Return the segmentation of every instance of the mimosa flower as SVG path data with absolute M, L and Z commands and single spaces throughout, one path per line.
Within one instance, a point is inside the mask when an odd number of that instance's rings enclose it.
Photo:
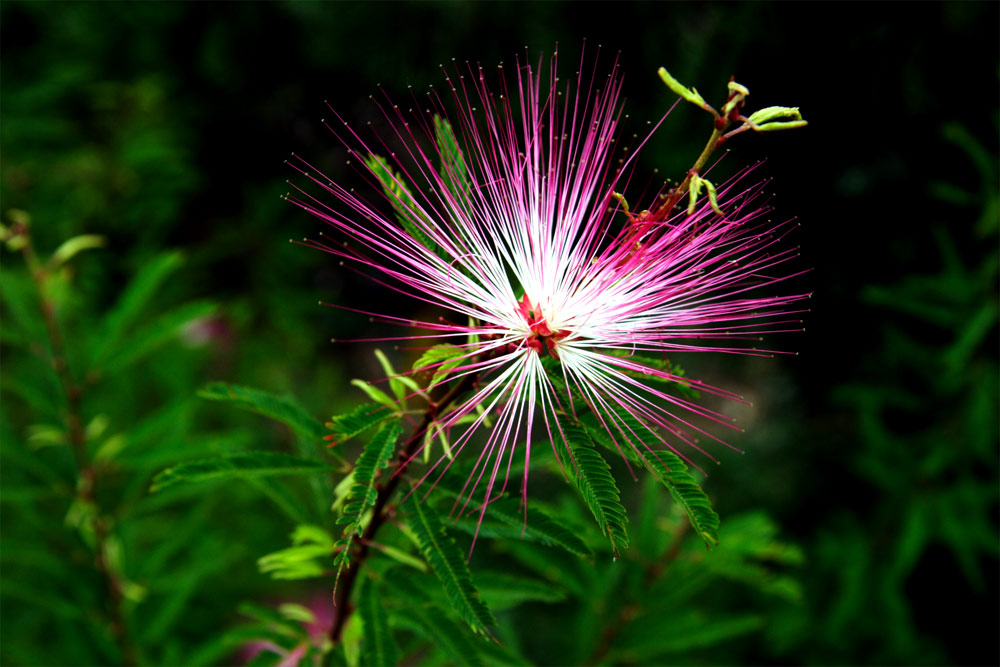
M 738 401 L 738 395 L 676 374 L 672 363 L 648 363 L 681 353 L 714 352 L 771 356 L 775 352 L 757 347 L 762 334 L 801 329 L 791 306 L 809 295 L 772 296 L 769 291 L 790 276 L 781 267 L 798 252 L 783 239 L 793 223 L 769 221 L 762 184 L 745 185 L 747 170 L 717 188 L 717 213 L 707 200 L 686 210 L 656 211 L 656 197 L 642 214 L 629 214 L 616 190 L 625 190 L 644 140 L 632 151 L 619 150 L 622 81 L 617 65 L 602 86 L 583 73 L 573 83 L 559 80 L 555 55 L 548 70 L 519 63 L 512 72 L 500 67 L 498 91 L 491 90 L 481 66 L 446 76 L 447 88 L 405 108 L 377 100 L 387 122 L 366 141 L 339 118 L 327 125 L 348 147 L 352 162 L 387 201 L 367 201 L 360 193 L 332 181 L 300 157 L 290 163 L 325 193 L 317 196 L 298 188 L 288 199 L 322 220 L 350 243 L 308 242 L 342 259 L 387 287 L 440 310 L 439 321 L 419 321 L 370 309 L 356 311 L 409 328 L 399 339 L 453 344 L 459 352 L 435 365 L 450 362 L 450 379 L 476 378 L 469 391 L 439 416 L 436 427 L 452 430 L 451 450 L 459 457 L 472 442 L 477 460 L 464 492 L 481 510 L 506 487 L 516 457 L 524 462 L 521 491 L 525 501 L 533 440 L 539 437 L 559 448 L 564 421 L 583 408 L 594 413 L 617 445 L 647 457 L 669 448 L 685 459 L 699 436 L 721 441 L 708 430 L 711 422 L 735 428 L 730 419 L 668 389 L 672 383 Z M 635 434 L 626 416 L 651 427 L 649 434 Z

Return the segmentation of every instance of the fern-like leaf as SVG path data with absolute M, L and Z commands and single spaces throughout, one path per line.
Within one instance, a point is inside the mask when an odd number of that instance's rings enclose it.
M 350 412 L 332 417 L 326 425 L 332 433 L 324 437 L 331 442 L 331 446 L 340 444 L 365 432 L 394 416 L 394 412 L 386 406 L 371 403 L 362 405 Z
M 416 537 L 422 553 L 442 585 L 454 609 L 476 633 L 490 636 L 488 628 L 496 624 L 495 619 L 473 584 L 469 567 L 458 546 L 446 532 L 435 511 L 427 505 L 420 503 L 415 494 L 411 494 L 404 504 L 409 513 L 407 524 Z
M 671 451 L 662 449 L 652 452 L 645 449 L 642 439 L 653 432 L 646 424 L 624 410 L 617 410 L 612 413 L 613 419 L 605 421 L 615 426 L 615 439 L 593 413 L 582 415 L 580 419 L 593 441 L 612 451 L 622 451 L 630 461 L 643 465 L 666 487 L 674 500 L 686 514 L 692 526 L 709 548 L 718 544 L 719 516 L 712 508 L 710 499 L 691 474 L 682 460 Z
M 452 261 L 446 251 L 442 248 L 428 235 L 423 226 L 431 226 L 430 222 L 417 205 L 407 186 L 402 179 L 401 175 L 394 172 L 383 157 L 373 154 L 365 158 L 366 165 L 379 180 L 385 195 L 395 210 L 397 219 L 406 232 L 422 245 L 446 262 Z
M 183 462 L 162 471 L 156 475 L 151 484 L 150 491 L 156 492 L 181 483 L 192 483 L 237 478 L 249 479 L 281 475 L 303 475 L 323 473 L 334 468 L 326 462 L 291 456 L 275 452 L 251 451 L 212 458 Z
M 361 584 L 358 602 L 358 609 L 363 622 L 364 639 L 361 648 L 361 665 L 388 666 L 397 664 L 399 660 L 399 654 L 398 649 L 392 637 L 378 584 L 367 577 Z
M 693 400 L 700 398 L 700 393 L 688 379 L 684 378 L 685 372 L 683 368 L 665 358 L 658 358 L 635 354 L 621 353 L 613 356 L 626 357 L 628 361 L 660 371 L 674 377 L 665 377 L 654 374 L 648 374 L 619 367 L 619 371 L 647 383 L 666 384 L 682 397 Z
M 580 424 L 567 418 L 560 421 L 561 435 L 557 444 L 557 450 L 563 461 L 564 468 L 574 481 L 582 497 L 605 535 L 611 542 L 612 548 L 617 557 L 619 548 L 627 548 L 628 543 L 626 511 L 620 501 L 620 495 L 610 471 L 610 467 L 604 459 L 597 451 L 587 430 Z M 573 460 L 568 460 L 563 442 L 568 445 Z
M 474 534 L 478 529 L 480 536 L 491 537 L 505 537 L 515 539 L 523 539 L 540 543 L 546 546 L 556 546 L 583 558 L 590 558 L 593 554 L 589 547 L 570 529 L 561 524 L 545 512 L 529 506 L 526 515 L 519 499 L 512 497 L 504 497 L 490 503 L 483 522 L 459 520 L 455 525 L 461 530 L 469 529 Z M 443 494 L 455 498 L 459 497 L 462 489 L 446 476 L 434 487 Z M 497 521 L 503 526 L 497 526 Z
M 468 170 L 451 124 L 439 116 L 434 116 L 435 137 L 442 160 L 440 172 L 442 178 L 455 198 L 461 202 L 464 198 L 464 193 L 468 187 Z
M 338 568 L 338 575 L 349 559 L 350 547 L 355 536 L 361 535 L 363 516 L 375 503 L 377 496 L 375 482 L 379 470 L 387 466 L 395 450 L 397 441 L 402 432 L 402 426 L 395 421 L 382 427 L 365 446 L 357 461 L 354 471 L 354 483 L 346 499 L 341 516 L 337 523 L 345 526 L 343 535 L 336 545 L 337 553 L 334 560 Z
M 411 630 L 430 641 L 433 646 L 442 648 L 454 659 L 455 664 L 474 666 L 486 664 L 477 649 L 477 643 L 474 637 L 464 628 L 454 623 L 434 606 L 424 605 L 418 608 L 407 609 L 406 613 L 399 613 L 392 615 L 398 624 Z
M 718 514 L 713 510 L 708 496 L 687 470 L 680 458 L 671 452 L 663 450 L 656 452 L 656 457 L 646 452 L 643 463 L 666 487 L 674 500 L 686 514 L 691 525 L 710 548 L 719 544 L 718 533 L 720 522 Z
M 450 371 L 461 364 L 467 352 L 462 348 L 452 345 L 436 345 L 425 352 L 413 365 L 413 370 L 418 371 L 429 367 L 433 369 L 433 377 L 426 387 L 430 389 L 444 381 L 447 377 Z
M 259 389 L 213 381 L 198 392 L 199 397 L 209 400 L 232 403 L 242 408 L 282 422 L 291 428 L 302 438 L 312 441 L 321 441 L 324 432 L 322 424 L 292 398 L 279 396 Z

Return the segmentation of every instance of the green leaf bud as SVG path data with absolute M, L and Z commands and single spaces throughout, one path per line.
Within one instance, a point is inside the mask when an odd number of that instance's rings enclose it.
M 706 189 L 706 190 L 712 210 L 720 216 L 724 216 L 724 214 L 718 205 L 716 188 L 711 182 L 705 179 L 701 179 Z
M 103 247 L 105 244 L 105 237 L 97 235 L 88 234 L 74 237 L 67 240 L 54 252 L 49 261 L 52 266 L 56 267 L 60 266 L 68 261 L 81 251 Z
M 795 121 L 779 122 L 773 122 L 758 126 L 753 128 L 755 131 L 762 132 L 791 129 L 794 129 L 807 126 L 808 122 L 804 120 L 793 120 Z
M 785 118 L 790 118 L 793 120 L 802 120 L 798 107 L 789 107 L 771 106 L 759 110 L 750 115 L 748 121 L 753 125 L 760 125 Z
M 687 211 L 688 215 L 692 215 L 696 207 L 698 198 L 700 194 L 701 188 L 703 181 L 697 174 L 693 174 L 689 186 L 689 203 Z
M 695 88 L 689 89 L 673 78 L 665 68 L 661 67 L 658 71 L 660 77 L 668 87 L 672 91 L 681 97 L 690 102 L 704 108 L 707 106 L 703 98 L 702 98 Z

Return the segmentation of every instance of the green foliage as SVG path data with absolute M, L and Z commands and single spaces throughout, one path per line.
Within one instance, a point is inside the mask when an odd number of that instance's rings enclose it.
M 527 520 L 516 491 L 491 503 L 484 518 L 443 519 L 454 497 L 448 478 L 467 474 L 481 442 L 471 442 L 427 501 L 463 557 L 478 527 L 470 580 L 495 616 L 497 644 L 472 631 L 427 563 L 397 494 L 388 501 L 389 518 L 369 546 L 343 642 L 331 644 L 328 629 L 339 515 L 356 481 L 348 469 L 374 434 L 390 422 L 416 422 L 423 400 L 400 406 L 405 375 L 368 387 L 386 403 L 356 406 L 348 378 L 377 374 L 368 352 L 327 340 L 396 334 L 363 332 L 363 319 L 315 306 L 317 299 L 366 308 L 371 292 L 327 255 L 284 242 L 317 231 L 288 210 L 279 155 L 307 144 L 310 161 L 378 206 L 386 202 L 364 189 L 364 155 L 345 168 L 308 107 L 337 72 L 356 72 L 323 94 L 351 126 L 366 114 L 355 102 L 368 82 L 378 81 L 412 124 L 432 131 L 420 146 L 440 159 L 441 192 L 418 194 L 436 174 L 415 172 L 410 157 L 358 134 L 387 159 L 366 180 L 385 190 L 404 230 L 445 262 L 462 263 L 430 240 L 444 198 L 465 207 L 474 166 L 466 128 L 424 110 L 423 85 L 431 81 L 447 108 L 450 95 L 415 52 L 494 63 L 496 42 L 481 36 L 531 24 L 540 43 L 554 43 L 551 32 L 593 24 L 596 14 L 543 3 L 513 6 L 398 5 L 388 38 L 372 49 L 371 27 L 384 19 L 382 6 L 354 4 L 334 13 L 317 3 L 247 4 L 226 12 L 184 3 L 0 3 L 5 42 L 0 202 L 29 212 L 43 279 L 38 286 L 14 243 L 0 256 L 0 665 L 391 664 L 394 643 L 405 664 L 995 664 L 997 537 L 997 230 L 1000 223 L 994 109 L 983 93 L 996 76 L 994 40 L 996 4 L 914 5 L 903 26 L 892 7 L 829 14 L 832 35 L 852 34 L 847 44 L 808 29 L 814 10 L 719 4 L 676 5 L 670 23 L 692 39 L 666 40 L 664 63 L 681 82 L 708 81 L 754 50 L 759 62 L 781 62 L 790 100 L 821 109 L 840 73 L 851 72 L 850 89 L 871 109 L 895 109 L 890 133 L 877 122 L 816 123 L 814 140 L 843 149 L 812 151 L 797 143 L 766 142 L 793 159 L 768 161 L 777 216 L 800 215 L 804 263 L 816 269 L 798 282 L 817 293 L 803 336 L 767 336 L 767 346 L 803 354 L 790 363 L 682 353 L 625 355 L 672 375 L 705 378 L 753 399 L 754 424 L 730 442 L 748 454 L 712 470 L 712 499 L 727 519 L 718 527 L 698 476 L 628 413 L 611 415 L 611 434 L 574 395 L 578 419 L 612 470 L 628 520 L 629 545 L 614 562 L 601 527 L 561 477 L 547 446 L 534 447 Z M 334 462 L 338 468 L 227 479 L 149 487 L 163 469 L 260 453 Z M 681 176 L 705 139 L 687 120 L 703 113 L 681 104 L 635 166 L 630 200 L 654 167 L 664 176 Z M 397 352 L 423 386 L 440 387 L 460 363 L 461 346 Z M 625 111 L 635 119 L 661 117 L 671 91 L 654 78 Z M 630 378 L 693 402 L 699 386 L 629 371 Z M 639 2 L 615 8 L 621 23 L 652 27 L 662 8 Z M 262 75 L 295 71 L 274 94 L 258 94 Z M 53 313 L 65 341 L 58 362 L 42 310 Z M 559 42 L 564 76 L 572 71 L 574 45 Z M 737 147 L 737 165 L 756 160 L 750 140 Z M 612 436 L 638 475 L 632 484 Z M 226 117 L 236 98 L 246 124 Z M 70 412 L 80 419 L 83 445 L 73 435 Z M 416 480 L 427 470 L 417 458 L 407 475 Z M 838 52 L 834 72 L 816 54 Z M 448 68 L 454 88 L 474 85 Z M 389 648 L 372 652 L 373 631 Z M 177 34 L 191 36 L 178 58 Z M 392 315 L 414 316 L 390 300 Z M 766 27 L 775 40 L 751 39 Z
M 687 471 L 686 467 L 676 455 L 671 452 L 661 450 L 653 454 L 647 453 L 643 460 L 644 464 L 669 491 L 672 498 L 684 512 L 695 530 L 708 546 L 719 544 L 718 530 L 720 521 L 706 494 Z
M 620 501 L 620 495 L 607 463 L 594 447 L 592 439 L 583 426 L 566 418 L 560 422 L 557 447 L 564 469 L 573 481 L 601 529 L 602 533 L 609 539 L 616 557 L 619 549 L 628 548 L 627 513 Z M 566 448 L 570 453 L 567 457 Z
M 393 615 L 395 622 L 402 627 L 408 627 L 430 641 L 433 646 L 442 648 L 458 665 L 486 665 L 479 652 L 475 637 L 471 637 L 458 625 L 432 607 L 424 607 L 414 612 L 405 612 Z
M 150 488 L 152 492 L 160 491 L 181 483 L 191 483 L 232 479 L 248 479 L 280 475 L 304 475 L 320 473 L 335 468 L 329 464 L 321 461 L 305 459 L 275 452 L 257 451 L 181 463 L 164 470 L 156 476 Z
M 464 194 L 469 187 L 468 168 L 465 162 L 459 143 L 451 125 L 447 120 L 435 115 L 434 119 L 434 129 L 437 146 L 442 158 L 440 174 L 456 201 L 463 202 L 465 198 Z
M 436 243 L 425 230 L 431 228 L 433 224 L 413 197 L 401 175 L 394 173 L 385 158 L 373 154 L 365 157 L 365 163 L 380 183 L 386 196 L 395 210 L 397 219 L 405 231 L 423 246 L 445 261 L 450 261 L 447 252 Z
M 843 635 L 858 641 L 878 642 L 880 651 L 873 659 L 885 662 L 946 662 L 942 648 L 921 630 L 913 602 L 915 581 L 951 576 L 948 591 L 983 591 L 988 579 L 985 568 L 998 557 L 996 507 L 998 502 L 996 440 L 998 392 L 996 350 L 998 256 L 994 251 L 998 230 L 996 210 L 1000 210 L 996 157 L 958 125 L 943 126 L 942 136 L 958 149 L 957 164 L 970 163 L 978 177 L 960 185 L 950 181 L 932 182 L 931 192 L 952 204 L 948 221 L 935 223 L 925 241 L 939 257 L 886 285 L 868 285 L 862 295 L 868 309 L 887 314 L 876 347 L 865 360 L 879 370 L 834 388 L 833 400 L 853 411 L 858 425 L 858 444 L 850 465 L 862 488 L 879 499 L 877 508 L 842 517 L 816 538 L 814 567 L 837 581 L 836 594 L 814 611 L 826 629 L 821 638 L 824 647 L 836 646 Z M 858 622 L 858 614 L 877 614 L 881 621 L 878 631 Z M 869 548 L 873 538 L 887 558 L 873 558 Z M 928 561 L 935 562 L 933 573 L 926 570 Z
M 430 367 L 434 370 L 431 379 L 427 384 L 427 388 L 431 389 L 446 380 L 451 370 L 462 364 L 466 360 L 462 358 L 466 353 L 461 347 L 450 345 L 435 345 L 423 353 L 413 365 L 413 370 L 418 371 Z
M 417 499 L 412 493 L 404 505 L 409 513 L 407 524 L 415 535 L 422 553 L 447 593 L 452 606 L 476 633 L 489 636 L 489 628 L 496 625 L 496 621 L 473 584 L 471 572 L 457 545 L 447 533 L 433 509 Z
M 101 366 L 115 356 L 115 350 L 132 326 L 141 321 L 145 313 L 150 307 L 154 298 L 165 281 L 183 265 L 183 257 L 180 252 L 174 251 L 161 254 L 145 265 L 139 273 L 130 281 L 114 306 L 104 318 L 101 340 L 96 349 L 93 361 L 96 366 Z
M 374 505 L 377 497 L 376 480 L 380 470 L 387 467 L 389 462 L 396 450 L 396 445 L 403 428 L 399 423 L 393 422 L 382 427 L 365 446 L 356 463 L 353 475 L 353 484 L 347 496 L 338 525 L 344 525 L 343 534 L 336 546 L 338 550 L 335 560 L 339 572 L 347 563 L 350 557 L 350 547 L 356 536 L 360 536 L 365 515 Z
M 474 535 L 477 531 L 483 536 L 513 539 L 523 539 L 538 542 L 547 546 L 556 546 L 580 557 L 589 558 L 593 555 L 592 551 L 575 533 L 573 529 L 564 525 L 545 512 L 531 504 L 525 509 L 519 499 L 510 496 L 491 501 L 482 522 L 467 518 L 459 519 L 452 524 L 458 529 Z M 455 484 L 452 477 L 446 476 L 435 484 L 434 493 L 459 499 L 461 488 Z
M 698 400 L 701 396 L 699 391 L 683 379 L 686 373 L 681 366 L 668 360 L 665 356 L 661 358 L 638 354 L 622 352 L 616 355 L 626 358 L 631 362 L 642 365 L 673 376 L 673 378 L 664 377 L 651 373 L 646 373 L 622 368 L 618 369 L 626 375 L 639 379 L 648 384 L 659 385 L 659 388 L 674 392 L 680 396 L 690 400 Z
M 363 404 L 350 412 L 332 417 L 327 427 L 331 432 L 330 437 L 332 446 L 345 442 L 364 433 L 394 416 L 394 412 L 385 406 L 374 404 Z
M 361 583 L 358 599 L 358 611 L 363 622 L 364 636 L 362 647 L 361 664 L 366 665 L 396 665 L 399 660 L 399 651 L 392 637 L 380 587 L 377 582 L 367 578 Z
M 261 557 L 257 562 L 260 571 L 276 579 L 304 579 L 325 576 L 328 572 L 327 566 L 336 547 L 334 540 L 323 528 L 309 525 L 298 525 L 292 535 L 293 546 Z
M 650 431 L 648 427 L 623 410 L 613 411 L 614 419 L 611 423 L 615 426 L 619 440 L 617 445 L 606 428 L 593 413 L 584 414 L 580 418 L 594 442 L 601 444 L 611 451 L 622 451 L 628 459 L 645 466 L 669 491 L 672 497 L 684 511 L 692 525 L 709 547 L 718 544 L 719 517 L 715 512 L 707 495 L 687 470 L 687 467 L 677 455 L 668 450 L 642 451 L 642 437 Z
M 680 458 L 668 449 L 650 449 L 650 443 L 659 440 L 654 430 L 624 409 L 609 407 L 599 416 L 588 407 L 589 403 L 575 391 L 572 401 L 579 424 L 585 431 L 584 440 L 597 443 L 616 454 L 645 467 L 666 487 L 673 498 L 684 510 L 695 529 L 709 547 L 718 544 L 719 515 L 712 509 L 711 501 Z M 546 359 L 548 376 L 563 405 L 570 404 L 570 396 L 564 380 L 553 362 Z M 663 361 L 642 358 L 635 360 L 678 375 L 684 375 L 682 370 Z M 679 388 L 682 384 L 658 378 Z M 657 377 L 635 374 L 646 380 Z
M 215 382 L 207 385 L 198 392 L 199 396 L 208 400 L 232 403 L 242 408 L 281 422 L 293 429 L 302 438 L 311 442 L 318 442 L 323 438 L 324 432 L 322 424 L 308 413 L 300 404 L 290 397 L 282 397 L 257 389 L 233 385 L 221 382 Z
M 460 519 L 455 523 L 455 527 L 471 534 L 479 530 L 480 535 L 508 539 L 523 539 L 538 542 L 547 546 L 556 546 L 580 557 L 590 558 L 593 554 L 590 548 L 571 529 L 537 508 L 530 506 L 524 511 L 519 500 L 512 498 L 505 498 L 490 503 L 487 513 L 482 524 L 472 519 Z
M 476 587 L 491 610 L 498 611 L 517 606 L 526 602 L 540 602 L 549 603 L 560 602 L 566 599 L 567 595 L 565 591 L 544 581 L 493 571 L 477 572 L 474 576 Z

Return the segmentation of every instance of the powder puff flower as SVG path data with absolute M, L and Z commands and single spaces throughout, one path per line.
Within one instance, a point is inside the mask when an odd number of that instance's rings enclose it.
M 649 460 L 669 450 L 686 459 L 700 436 L 721 442 L 709 429 L 712 422 L 735 428 L 730 419 L 697 403 L 670 386 L 741 400 L 726 390 L 680 376 L 672 362 L 674 353 L 707 352 L 772 355 L 757 345 L 762 334 L 794 329 L 793 305 L 808 295 L 770 296 L 770 290 L 789 277 L 782 266 L 797 253 L 784 242 L 791 223 L 769 221 L 761 184 L 746 185 L 746 172 L 711 190 L 711 201 L 694 202 L 688 210 L 656 208 L 670 192 L 656 193 L 648 211 L 632 216 L 617 191 L 624 191 L 646 138 L 631 151 L 620 147 L 622 80 L 617 67 L 601 86 L 592 72 L 563 83 L 554 56 L 546 73 L 540 64 L 498 69 L 499 87 L 492 89 L 481 66 L 446 74 L 447 87 L 402 106 L 378 99 L 386 123 L 365 139 L 338 116 L 326 124 L 348 148 L 352 163 L 381 194 L 382 202 L 333 182 L 299 156 L 289 162 L 322 191 L 298 188 L 288 199 L 328 224 L 335 233 L 314 246 L 339 257 L 384 286 L 433 307 L 443 316 L 438 321 L 419 321 L 373 309 L 356 311 L 408 328 L 400 339 L 451 344 L 429 368 L 444 371 L 465 390 L 436 417 L 435 428 L 451 430 L 453 454 L 476 458 L 463 495 L 481 499 L 481 510 L 505 489 L 516 459 L 523 462 L 521 493 L 526 500 L 529 464 L 535 438 L 565 449 L 566 426 L 585 410 L 629 460 Z

